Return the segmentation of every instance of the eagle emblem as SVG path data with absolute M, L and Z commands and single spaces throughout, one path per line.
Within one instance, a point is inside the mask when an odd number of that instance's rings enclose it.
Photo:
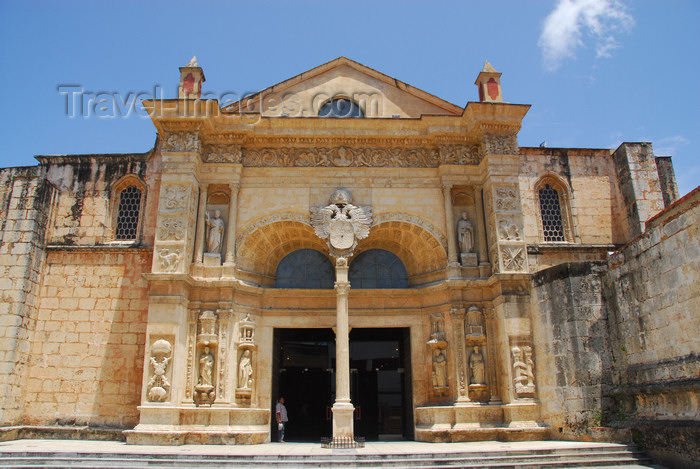
M 310 217 L 312 225 L 317 235 L 322 239 L 327 239 L 331 255 L 335 257 L 345 257 L 351 255 L 359 240 L 368 237 L 371 222 L 371 207 L 360 207 L 353 205 L 350 193 L 343 189 L 338 189 L 331 194 L 330 205 L 323 207 L 312 207 Z

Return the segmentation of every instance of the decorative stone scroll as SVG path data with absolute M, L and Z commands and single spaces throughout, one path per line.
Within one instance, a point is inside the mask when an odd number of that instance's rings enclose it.
M 516 155 L 519 153 L 519 149 L 516 135 L 504 135 L 489 133 L 484 134 L 484 150 L 485 154 Z
M 167 367 L 171 359 L 172 347 L 170 342 L 164 339 L 160 339 L 155 341 L 151 347 L 151 354 L 149 361 L 152 369 L 152 373 L 148 383 L 148 388 L 147 397 L 150 402 L 164 402 L 167 400 L 170 387 L 171 386 L 166 376 L 167 372 Z
M 495 203 L 495 207 L 498 212 L 510 211 L 514 211 L 518 210 L 518 192 L 517 188 L 511 187 L 496 187 L 494 189 L 496 202 Z
M 517 397 L 533 397 L 536 389 L 534 371 L 534 362 L 532 354 L 532 348 L 529 346 L 521 346 L 515 345 L 511 350 L 512 356 L 513 380 L 515 393 Z
M 165 133 L 163 140 L 163 151 L 174 152 L 199 152 L 201 145 L 199 137 L 197 132 L 173 132 L 171 133 Z

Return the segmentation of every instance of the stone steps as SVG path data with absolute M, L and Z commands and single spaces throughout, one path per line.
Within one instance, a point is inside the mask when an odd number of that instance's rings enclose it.
M 251 454 L 247 455 L 167 454 L 155 454 L 142 452 L 100 453 L 93 452 L 23 451 L 0 453 L 0 467 L 25 468 L 54 467 L 163 468 L 205 467 L 209 469 L 223 467 L 251 468 L 274 467 L 297 468 L 324 467 L 354 467 L 373 468 L 386 467 L 423 468 L 438 467 L 443 469 L 477 467 L 484 468 L 553 468 L 626 466 L 631 467 L 643 467 L 651 462 L 633 446 L 621 445 L 611 445 L 603 448 L 594 446 L 589 447 L 533 450 L 508 450 L 484 452 L 454 452 L 382 454 L 358 454 L 353 450 L 336 450 L 327 454 Z

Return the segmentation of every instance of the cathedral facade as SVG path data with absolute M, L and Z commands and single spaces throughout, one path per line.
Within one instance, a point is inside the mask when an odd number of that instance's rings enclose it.
M 520 147 L 517 133 L 530 106 L 504 102 L 499 73 L 487 63 L 476 79 L 479 100 L 460 107 L 348 59 L 341 57 L 228 106 L 201 97 L 204 74 L 195 59 L 182 68 L 178 99 L 145 101 L 158 135 L 154 149 L 142 154 L 38 156 L 39 166 L 2 169 L 4 299 L 3 426 L 83 426 L 119 429 L 129 443 L 262 443 L 276 439 L 275 401 L 284 396 L 289 412 L 288 440 L 315 440 L 322 437 L 440 441 L 595 437 L 616 439 L 621 433 L 606 425 L 624 411 L 633 422 L 645 412 L 628 367 L 654 361 L 644 350 L 635 364 L 617 344 L 636 339 L 620 329 L 625 291 L 615 269 L 630 263 L 619 248 L 643 240 L 655 215 L 681 210 L 697 244 L 697 192 L 679 203 L 670 157 L 655 157 L 650 143 L 625 143 L 616 149 Z M 692 379 L 696 362 L 679 345 L 665 357 L 685 357 L 683 379 Z M 673 395 L 697 396 L 697 383 L 687 384 Z M 697 274 L 688 289 L 697 288 Z

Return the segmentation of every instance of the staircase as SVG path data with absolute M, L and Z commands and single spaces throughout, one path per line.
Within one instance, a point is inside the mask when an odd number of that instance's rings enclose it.
M 599 445 L 582 443 L 572 447 L 544 447 L 540 444 L 538 449 L 507 449 L 483 451 L 445 450 L 444 446 L 434 452 L 413 453 L 408 451 L 381 454 L 375 450 L 369 453 L 353 450 L 320 450 L 315 446 L 313 451 L 284 453 L 284 449 L 291 449 L 292 445 L 272 445 L 276 454 L 266 449 L 254 454 L 248 450 L 245 454 L 207 454 L 207 446 L 192 447 L 190 451 L 169 452 L 131 447 L 127 450 L 114 452 L 92 451 L 88 448 L 79 451 L 35 449 L 24 450 L 16 444 L 10 452 L 4 445 L 0 445 L 0 467 L 23 468 L 89 467 L 112 468 L 180 468 L 203 467 L 208 469 L 225 467 L 248 468 L 283 468 L 355 467 L 370 468 L 389 467 L 414 468 L 540 468 L 603 467 L 616 466 L 640 468 L 653 467 L 647 458 L 633 446 L 614 444 Z M 236 447 L 229 447 L 233 453 Z M 14 443 L 31 440 L 18 440 Z

